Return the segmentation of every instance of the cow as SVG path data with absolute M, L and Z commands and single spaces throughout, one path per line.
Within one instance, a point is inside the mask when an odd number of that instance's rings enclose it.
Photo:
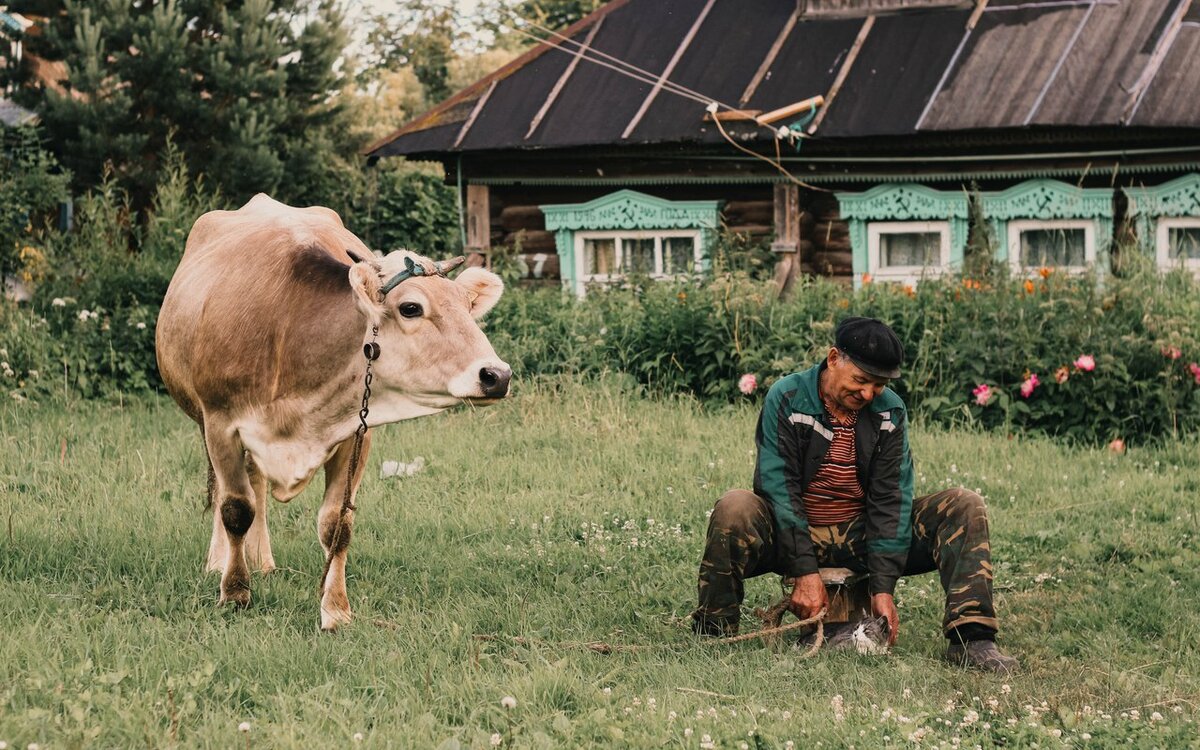
M 195 222 L 165 297 L 156 328 L 156 355 L 165 387 L 184 412 L 199 425 L 208 460 L 209 505 L 215 510 L 206 570 L 221 572 L 219 603 L 246 607 L 250 601 L 250 566 L 269 573 L 275 567 L 267 524 L 267 491 L 284 503 L 299 495 L 323 465 L 326 489 L 317 522 L 318 538 L 326 554 L 327 570 L 321 582 L 320 628 L 332 632 L 352 619 L 345 584 L 345 564 L 354 518 L 353 503 L 370 448 L 371 427 L 439 412 L 459 404 L 491 404 L 507 396 L 512 369 L 497 355 L 476 321 L 496 304 L 504 290 L 500 277 L 479 267 L 466 268 L 452 281 L 445 276 L 446 265 L 403 250 L 377 258 L 327 207 L 292 208 L 260 193 L 236 211 L 209 211 Z M 350 477 L 368 360 L 363 349 L 377 342 L 368 412 L 357 468 Z

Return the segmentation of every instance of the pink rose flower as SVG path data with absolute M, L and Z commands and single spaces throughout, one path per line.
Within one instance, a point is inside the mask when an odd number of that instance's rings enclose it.
M 747 396 L 751 394 L 757 389 L 757 379 L 755 374 L 747 373 L 742 376 L 738 381 L 737 386 L 739 391 Z
M 1182 356 L 1182 350 L 1172 345 L 1162 349 L 1162 354 L 1169 359 L 1176 360 Z
M 976 404 L 982 406 L 986 406 L 990 401 L 992 397 L 992 390 L 990 386 L 986 384 L 980 384 L 972 391 Z
M 1123 439 L 1117 438 L 1108 443 L 1108 450 L 1115 454 L 1124 454 L 1126 449 Z
M 1020 392 L 1023 397 L 1027 399 L 1031 396 L 1034 390 L 1039 384 L 1039 380 L 1036 373 L 1032 373 L 1020 386 Z
M 1090 372 L 1095 369 L 1095 361 L 1093 355 L 1082 355 L 1072 364 L 1081 371 Z
M 1200 386 L 1200 364 L 1193 362 L 1188 365 L 1189 372 L 1190 371 L 1194 378 L 1196 385 Z

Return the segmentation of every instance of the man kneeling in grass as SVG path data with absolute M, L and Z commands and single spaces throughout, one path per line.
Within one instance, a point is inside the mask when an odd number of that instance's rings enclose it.
M 1017 660 L 1000 652 L 994 644 L 998 624 L 993 605 L 988 519 L 982 497 L 962 488 L 949 489 L 914 500 L 905 404 L 886 384 L 899 376 L 904 349 L 895 333 L 881 321 L 853 316 L 838 324 L 835 345 L 821 364 L 779 380 L 769 391 L 756 430 L 757 458 L 753 492 L 731 489 L 717 503 L 712 513 L 699 575 L 699 607 L 693 615 L 694 631 L 708 637 L 736 633 L 746 578 L 774 572 L 794 581 L 789 608 L 802 619 L 814 616 L 829 603 L 818 567 L 841 567 L 868 573 L 873 615 L 886 619 L 889 646 L 894 644 L 900 627 L 893 594 L 898 577 L 938 571 L 946 594 L 944 633 L 950 641 L 944 657 L 951 662 L 1005 674 L 1018 668 Z

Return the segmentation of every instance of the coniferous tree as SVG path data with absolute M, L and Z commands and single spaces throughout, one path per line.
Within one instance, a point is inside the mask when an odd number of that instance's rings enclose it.
M 136 206 L 144 206 L 160 176 L 159 157 L 170 137 L 183 153 L 193 174 L 206 174 L 210 184 L 236 203 L 261 190 L 293 203 L 336 203 L 359 175 L 355 153 L 359 144 L 348 139 L 345 116 L 336 95 L 343 78 L 337 63 L 348 40 L 340 12 L 331 0 L 142 0 L 17 0 L 11 7 L 48 17 L 43 33 L 29 41 L 32 54 L 67 62 L 66 94 L 40 88 L 24 96 L 41 111 L 45 131 L 61 162 L 73 172 L 78 190 L 97 184 L 108 161 L 120 185 L 130 191 Z

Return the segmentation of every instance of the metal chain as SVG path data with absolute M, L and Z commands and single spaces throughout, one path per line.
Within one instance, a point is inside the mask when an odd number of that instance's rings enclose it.
M 356 428 L 354 441 L 343 499 L 334 532 L 325 561 L 324 571 L 319 582 L 319 594 L 323 595 L 325 583 L 334 555 L 340 547 L 346 512 L 357 510 L 351 499 L 354 478 L 360 461 L 362 445 L 368 428 L 367 421 L 373 376 L 372 370 L 373 362 L 379 357 L 380 348 L 376 341 L 378 334 L 378 325 L 372 327 L 372 341 L 364 346 L 364 356 L 367 361 L 364 379 L 364 390 L 359 411 L 360 425 Z

